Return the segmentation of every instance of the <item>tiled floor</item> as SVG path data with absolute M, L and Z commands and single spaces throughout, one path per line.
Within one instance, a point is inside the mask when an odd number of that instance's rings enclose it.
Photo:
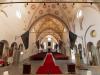
M 5 71 L 9 71 L 9 75 L 24 75 L 22 74 L 23 68 L 23 63 L 28 63 L 26 62 L 31 63 L 31 74 L 27 74 L 30 75 L 37 75 L 36 72 L 37 68 L 44 63 L 42 62 L 44 61 L 31 61 L 27 60 L 17 65 L 10 65 L 6 67 L 0 67 L 0 75 L 3 75 L 4 70 Z M 62 60 L 56 60 L 56 64 L 59 65 L 61 70 L 62 70 L 63 74 L 61 75 L 90 75 L 88 74 L 87 74 L 87 70 L 76 70 L 76 74 L 68 74 L 67 69 L 67 62 L 69 61 L 64 60 L 60 61 Z M 99 67 L 95 66 L 93 67 L 92 65 L 92 67 L 88 67 L 89 70 L 92 71 L 92 75 L 100 75 L 100 67 L 98 66 Z M 42 75 L 46 75 L 44 74 L 42 74 Z M 46 74 L 48 75 L 49 75 L 51 74 Z M 57 75 L 56 73 L 55 75 Z M 39 75 L 39 74 L 38 73 L 38 75 Z M 52 75 L 53 75 L 53 74 L 52 73 Z M 41 74 L 40 74 L 40 75 L 41 75 Z

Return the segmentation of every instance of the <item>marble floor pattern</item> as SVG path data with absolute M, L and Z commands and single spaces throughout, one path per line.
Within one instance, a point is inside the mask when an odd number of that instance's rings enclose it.
M 15 65 L 15 64 L 10 65 L 5 67 L 0 67 L 0 75 L 3 75 L 3 73 L 4 71 L 8 71 L 9 72 L 9 75 L 24 75 L 22 73 L 23 72 L 23 63 L 30 63 L 31 64 L 31 74 L 25 74 L 25 75 L 39 75 L 39 74 L 36 74 L 36 72 L 39 66 L 43 64 L 43 61 L 30 61 L 30 60 L 26 60 L 20 63 Z M 67 72 L 67 63 L 68 61 L 65 60 L 56 60 L 56 64 L 60 66 L 60 68 L 63 73 L 63 74 L 59 74 L 59 75 L 89 75 L 89 74 L 87 74 L 87 70 L 78 70 L 78 69 L 76 69 L 76 74 L 68 74 L 68 72 Z M 89 71 L 92 71 L 92 75 L 100 75 L 100 66 L 92 66 L 92 67 L 88 67 L 88 69 Z M 51 74 L 42 74 L 42 75 L 51 75 Z M 55 75 L 57 75 L 56 73 Z M 40 74 L 41 75 L 41 74 Z M 52 74 L 53 75 L 53 74 Z

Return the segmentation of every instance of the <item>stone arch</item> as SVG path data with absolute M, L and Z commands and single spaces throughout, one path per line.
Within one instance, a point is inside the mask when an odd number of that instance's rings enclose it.
M 7 61 L 9 56 L 9 44 L 7 40 L 2 40 L 0 41 L 4 44 L 3 49 L 3 53 L 2 57 L 5 63 L 5 65 L 7 65 Z
M 18 46 L 16 42 L 14 42 L 11 44 L 11 48 L 14 50 L 15 48 L 17 51 L 18 47 Z
M 18 64 L 20 59 L 20 50 L 18 50 L 18 44 L 16 42 L 12 42 L 11 47 L 11 48 L 13 52 L 13 62 L 14 64 Z
M 13 56 L 14 51 L 18 49 L 18 46 L 16 42 L 15 42 L 11 43 L 11 45 L 9 51 L 9 55 L 12 56 Z
M 50 16 L 58 20 L 63 24 L 64 24 L 64 25 L 69 32 L 70 28 L 69 28 L 67 24 L 66 26 L 66 23 L 59 17 L 55 15 L 51 14 L 46 14 L 44 15 L 43 15 L 38 18 L 30 25 L 29 30 L 31 30 L 31 29 L 35 24 L 36 23 L 43 18 L 47 16 Z
M 66 30 L 66 34 L 64 35 L 69 35 L 69 31 L 71 30 L 69 25 L 65 23 L 63 19 L 61 17 L 51 14 L 46 14 L 44 15 L 43 15 L 37 18 L 28 28 L 29 31 L 33 30 L 32 29 L 36 24 L 38 22 L 47 16 L 51 16 L 50 17 L 55 19 L 61 23 L 62 23 L 62 27 L 63 25 Z M 38 40 L 37 37 L 36 38 L 36 42 Z M 65 36 L 68 38 L 69 38 L 70 37 Z M 36 34 L 34 35 L 36 36 Z M 63 38 L 62 40 L 64 40 Z M 66 39 L 68 40 L 70 39 Z M 63 37 L 63 36 L 62 35 L 62 37 Z M 68 46 L 69 46 L 69 45 L 68 44 Z M 65 50 L 66 50 L 66 49 L 65 48 Z
M 4 55 L 6 52 L 8 56 L 9 44 L 7 40 L 2 40 L 0 41 L 4 44 L 3 51 Z
M 53 31 L 52 33 L 54 34 L 54 33 L 57 34 L 59 37 L 56 37 L 54 36 L 57 39 L 57 38 L 61 39 L 63 37 L 60 34 L 58 34 L 58 32 L 54 31 L 54 29 L 51 29 Z M 37 40 L 39 40 L 40 37 L 42 34 L 39 35 L 37 36 Z M 48 29 L 45 29 L 45 31 L 41 32 L 42 33 L 49 30 Z M 45 36 L 49 35 L 49 34 L 45 34 Z M 50 35 L 52 35 L 51 33 Z M 53 33 L 53 32 L 55 32 Z
M 24 44 L 20 43 L 18 49 L 21 51 L 23 51 L 23 45 Z
M 68 27 L 68 25 L 66 25 L 66 23 L 60 17 L 52 14 L 46 14 L 39 17 L 39 18 L 36 19 L 29 27 L 29 31 L 31 31 L 32 27 L 35 26 L 35 25 L 37 22 L 46 17 L 46 16 L 50 16 L 51 18 L 53 18 L 59 21 L 60 23 L 62 23 L 62 25 L 66 28 L 67 31 L 66 32 L 68 32 L 71 29 Z M 37 39 L 37 35 L 36 35 L 36 40 L 39 40 Z M 61 35 L 60 37 L 62 37 Z M 67 33 L 68 34 L 68 33 Z
M 82 48 L 82 44 L 80 42 L 78 45 L 78 50 L 80 55 L 80 59 L 82 59 L 82 52 L 83 54 Z
M 82 44 L 80 43 L 79 42 L 78 47 L 79 50 L 82 49 Z
M 5 48 L 9 48 L 9 44 L 7 40 L 1 40 L 2 43 L 4 43 Z
M 99 50 L 100 46 L 100 40 L 98 40 L 97 43 L 97 47 Z
M 51 28 L 47 28 L 41 32 L 39 32 L 41 33 L 37 35 L 37 40 L 41 34 L 42 33 L 45 31 L 50 30 L 51 30 L 55 33 L 58 34 L 60 32 L 58 32 Z M 61 33 L 59 35 L 61 39 L 62 34 Z
M 3 51 L 4 45 L 4 43 L 2 42 L 0 42 L 0 58 L 2 58 Z
M 54 39 L 56 42 L 57 44 L 58 40 L 55 36 L 51 35 Z M 40 41 L 41 42 L 45 39 L 41 38 Z M 46 37 L 48 35 L 43 36 Z
M 91 48 L 93 44 L 92 42 L 88 42 L 87 45 L 87 50 L 90 51 L 91 51 Z

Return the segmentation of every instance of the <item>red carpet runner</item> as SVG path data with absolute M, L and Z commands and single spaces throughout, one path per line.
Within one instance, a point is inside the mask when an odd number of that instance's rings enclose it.
M 53 57 L 51 53 L 47 53 L 44 64 L 42 65 L 44 66 L 40 66 L 37 71 L 36 74 L 62 74 L 61 69 L 60 71 L 59 66 L 56 66 L 54 62 Z

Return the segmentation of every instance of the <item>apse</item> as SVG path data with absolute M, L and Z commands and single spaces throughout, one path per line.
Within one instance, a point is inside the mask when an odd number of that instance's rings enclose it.
M 58 44 L 58 40 L 52 35 L 48 35 L 46 36 L 42 39 L 41 40 L 41 44 L 45 45 L 44 46 L 44 49 L 47 50 L 49 48 L 53 49 L 51 50 L 54 51 L 56 43 L 57 44 Z

